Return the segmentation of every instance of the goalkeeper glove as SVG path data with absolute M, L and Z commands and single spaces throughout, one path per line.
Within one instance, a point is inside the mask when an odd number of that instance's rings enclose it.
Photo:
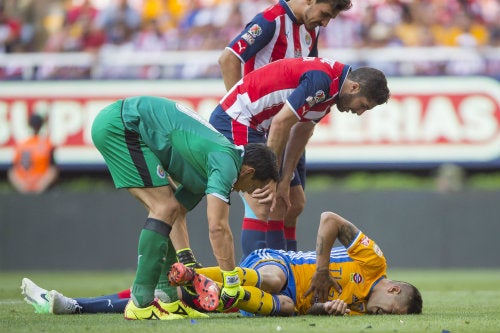
M 192 251 L 190 248 L 186 248 L 176 251 L 176 254 L 179 262 L 183 264 L 188 267 L 195 268 L 202 268 L 203 266 L 196 260 Z
M 243 288 L 241 285 L 237 270 L 235 269 L 232 271 L 222 271 L 222 277 L 223 283 L 222 288 L 220 294 L 220 304 L 218 310 L 223 311 L 228 310 L 236 306 L 237 302 L 244 297 L 245 293 Z

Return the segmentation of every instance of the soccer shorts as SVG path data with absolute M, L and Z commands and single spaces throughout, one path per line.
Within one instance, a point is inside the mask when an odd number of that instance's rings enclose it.
M 167 173 L 159 160 L 156 156 L 146 145 L 138 133 L 125 129 L 121 115 L 123 101 L 119 100 L 101 110 L 94 120 L 91 132 L 93 142 L 104 158 L 111 175 L 116 188 L 136 188 L 165 186 L 169 184 Z
M 295 303 L 296 299 L 296 286 L 295 279 L 292 272 L 291 268 L 287 265 L 286 258 L 281 254 L 285 251 L 266 248 L 267 249 L 258 249 L 253 251 L 241 261 L 239 265 L 240 267 L 249 268 L 256 270 L 263 266 L 272 265 L 277 267 L 281 269 L 284 273 L 287 278 L 287 282 L 285 286 L 281 291 L 280 294 L 290 297 Z

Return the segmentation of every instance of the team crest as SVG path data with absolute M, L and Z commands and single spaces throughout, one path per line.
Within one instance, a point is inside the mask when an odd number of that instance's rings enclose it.
M 319 103 L 323 102 L 326 98 L 326 95 L 324 91 L 320 90 L 318 91 L 317 91 L 314 98 L 315 102 L 315 103 Z
M 308 32 L 305 36 L 305 41 L 308 46 L 311 45 L 312 39 L 309 33 Z
M 362 283 L 363 282 L 363 278 L 361 274 L 357 273 L 351 273 L 350 277 L 350 281 L 355 283 L 358 284 Z
M 158 164 L 157 167 L 157 174 L 161 179 L 165 179 L 166 175 L 166 173 L 162 166 Z
M 258 24 L 254 24 L 248 31 L 248 32 L 251 36 L 255 38 L 256 37 L 260 36 L 262 33 L 262 29 Z

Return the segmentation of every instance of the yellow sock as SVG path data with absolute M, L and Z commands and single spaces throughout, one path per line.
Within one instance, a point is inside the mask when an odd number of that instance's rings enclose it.
M 258 288 L 253 286 L 243 286 L 246 294 L 244 299 L 238 301 L 237 305 L 239 309 L 252 313 L 260 315 L 275 315 L 279 310 L 279 301 L 269 293 L 265 292 Z M 250 297 L 246 296 L 250 295 Z
M 256 287 L 260 286 L 260 275 L 255 269 L 237 267 L 239 277 L 242 285 L 245 286 L 252 286 Z M 221 271 L 219 267 L 205 267 L 196 269 L 196 272 L 205 276 L 217 282 L 222 282 L 222 275 Z

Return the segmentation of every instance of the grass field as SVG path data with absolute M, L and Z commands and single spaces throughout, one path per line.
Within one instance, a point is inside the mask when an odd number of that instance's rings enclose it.
M 263 333 L 280 331 L 284 333 L 315 332 L 450 332 L 454 333 L 463 332 L 479 333 L 486 332 L 500 333 L 500 270 L 394 270 L 389 272 L 390 278 L 411 282 L 421 290 L 424 301 L 424 311 L 423 315 L 405 316 L 378 316 L 326 317 L 304 316 L 289 318 L 245 318 L 236 314 L 226 315 L 212 315 L 210 319 L 188 320 L 180 320 L 165 322 L 133 322 L 124 320 L 121 314 L 95 315 L 72 315 L 60 316 L 35 314 L 33 308 L 22 300 L 19 287 L 23 276 L 27 276 L 46 289 L 56 289 L 68 296 L 83 297 L 112 293 L 127 288 L 133 279 L 133 272 L 35 272 L 31 273 L 15 272 L 0 272 L 0 332 L 110 332 L 129 333 L 148 332 L 203 333 L 212 332 Z

